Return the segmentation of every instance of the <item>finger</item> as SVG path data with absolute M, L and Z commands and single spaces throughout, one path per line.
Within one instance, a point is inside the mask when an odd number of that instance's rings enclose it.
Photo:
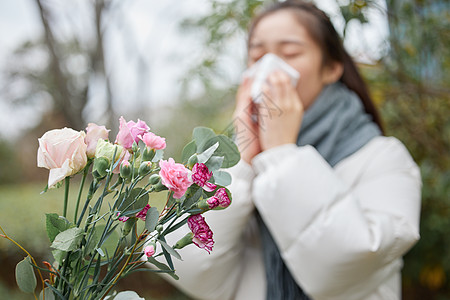
M 283 72 L 279 71 L 275 71 L 269 76 L 268 80 L 273 90 L 273 97 L 275 102 L 280 103 L 287 101 L 288 101 L 288 90 L 290 87 L 290 80 L 288 76 L 288 75 Z

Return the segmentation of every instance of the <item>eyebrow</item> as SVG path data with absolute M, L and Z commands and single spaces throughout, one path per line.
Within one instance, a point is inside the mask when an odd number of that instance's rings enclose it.
M 276 42 L 277 46 L 280 46 L 289 44 L 293 44 L 301 46 L 304 46 L 305 44 L 306 43 L 298 40 L 288 39 L 284 39 L 286 40 L 281 40 Z M 249 44 L 249 48 L 261 47 L 265 45 L 264 44 L 263 42 L 252 42 L 250 43 Z

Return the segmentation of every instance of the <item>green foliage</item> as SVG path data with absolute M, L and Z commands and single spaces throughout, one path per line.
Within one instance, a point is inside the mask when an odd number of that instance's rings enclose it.
M 37 281 L 35 276 L 34 271 L 30 257 L 26 256 L 22 261 L 17 264 L 15 274 L 17 283 L 19 287 L 23 292 L 28 293 L 33 293 L 37 285 Z

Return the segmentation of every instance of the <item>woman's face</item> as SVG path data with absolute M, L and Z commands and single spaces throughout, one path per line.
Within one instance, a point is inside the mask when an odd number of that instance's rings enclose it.
M 295 18 L 294 14 L 286 10 L 282 10 L 263 17 L 255 27 L 249 42 L 248 62 L 250 66 L 267 53 L 272 53 L 280 57 L 300 73 L 300 78 L 296 88 L 300 98 L 306 110 L 310 106 L 317 97 L 325 84 L 331 83 L 329 77 L 327 68 L 322 65 L 322 52 L 319 46 L 309 35 L 307 31 Z

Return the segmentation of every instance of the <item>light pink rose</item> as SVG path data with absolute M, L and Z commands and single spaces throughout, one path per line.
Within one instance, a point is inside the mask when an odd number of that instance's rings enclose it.
M 166 148 L 166 145 L 165 138 L 158 136 L 151 132 L 148 132 L 144 134 L 142 138 L 143 141 L 146 145 L 149 148 L 157 150 L 161 150 Z
M 46 132 L 39 140 L 39 147 L 37 157 L 38 167 L 41 167 L 49 169 L 48 188 L 52 187 L 57 183 L 66 177 L 75 174 L 81 170 L 86 166 L 87 162 L 85 138 L 85 133 L 82 131 L 79 132 L 69 128 L 65 128 L 61 129 L 57 129 Z
M 175 162 L 172 157 L 168 161 L 162 160 L 159 163 L 161 169 L 159 173 L 161 180 L 162 184 L 168 188 L 169 190 L 174 191 L 174 198 L 181 198 L 192 183 L 192 179 L 190 177 L 190 171 L 183 165 Z
M 214 246 L 213 233 L 210 228 L 201 214 L 196 214 L 198 215 L 193 215 L 188 218 L 187 222 L 188 226 L 194 235 L 192 240 L 195 245 L 202 249 L 205 249 L 209 254 L 213 247 Z
M 150 246 L 146 246 L 144 249 L 144 252 L 147 257 L 150 257 L 154 255 L 155 253 L 155 249 L 153 245 L 148 245 Z
M 94 123 L 89 123 L 87 128 L 86 129 L 86 133 L 85 142 L 87 145 L 87 155 L 89 158 L 93 158 L 95 156 L 95 152 L 97 144 L 99 139 L 108 140 L 108 132 L 111 130 L 107 130 L 105 126 L 100 126 Z
M 193 182 L 203 188 L 205 191 L 210 192 L 214 191 L 214 190 L 217 186 L 214 184 L 207 181 L 212 177 L 212 172 L 210 172 L 206 165 L 202 163 L 197 163 L 193 166 L 192 171 L 192 178 Z
M 119 129 L 115 142 L 120 145 L 127 149 L 131 149 L 134 142 L 138 143 L 144 134 L 150 130 L 150 129 L 145 122 L 140 120 L 136 123 L 133 121 L 126 122 L 126 120 L 122 117 L 120 117 L 119 122 L 120 122 Z

